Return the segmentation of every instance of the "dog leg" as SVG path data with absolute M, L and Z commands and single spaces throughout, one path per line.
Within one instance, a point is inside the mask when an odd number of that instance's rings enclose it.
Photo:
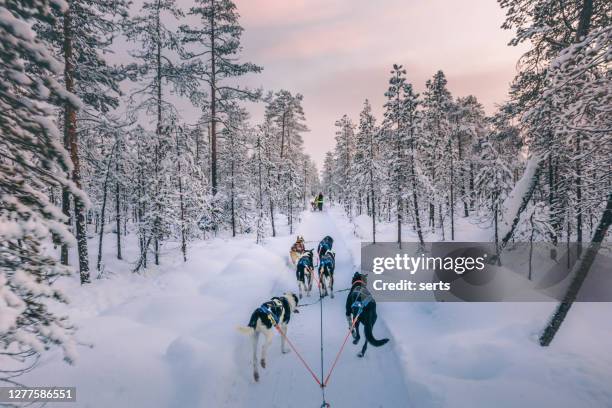
M 262 346 L 261 356 L 261 360 L 260 363 L 262 368 L 266 368 L 266 363 L 267 351 L 272 342 L 273 336 L 274 333 L 272 328 L 268 330 L 267 329 L 265 333 L 264 334 L 266 338 L 264 343 Z
M 367 347 L 368 343 L 367 339 L 364 343 L 363 347 L 361 351 L 358 355 L 358 357 L 364 357 Z
M 360 340 L 359 325 L 361 324 L 358 322 L 355 324 L 353 336 L 354 337 L 353 344 L 358 344 Z
M 257 382 L 259 381 L 259 377 L 257 359 L 257 350 L 258 340 L 260 332 L 256 330 L 255 330 L 253 334 L 251 335 L 253 350 L 252 362 L 253 364 L 253 373 L 254 381 Z
M 286 350 L 285 347 L 285 341 L 286 343 L 285 337 L 287 333 L 288 327 L 286 324 L 282 323 L 281 323 L 280 327 L 283 334 L 282 336 L 281 334 L 281 353 L 284 354 L 289 353 L 290 350 Z
M 334 296 L 333 285 L 334 282 L 333 273 L 330 277 L 330 285 L 331 297 L 333 300 Z

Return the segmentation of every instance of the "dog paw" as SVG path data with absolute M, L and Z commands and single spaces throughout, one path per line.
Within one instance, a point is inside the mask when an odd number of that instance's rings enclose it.
M 354 346 L 355 345 L 358 344 L 360 339 L 359 338 L 355 338 L 353 341 Z
M 286 354 L 290 353 L 291 350 L 282 350 L 283 355 L 284 354 Z
M 266 368 L 266 361 L 263 359 L 261 359 L 260 364 L 262 368 Z
M 363 358 L 364 357 L 364 353 L 359 352 L 357 355 L 358 357 Z
M 333 300 L 334 296 L 333 291 L 331 294 L 331 297 Z
M 259 374 L 260 373 L 256 372 L 254 374 L 254 381 L 257 382 L 259 381 Z

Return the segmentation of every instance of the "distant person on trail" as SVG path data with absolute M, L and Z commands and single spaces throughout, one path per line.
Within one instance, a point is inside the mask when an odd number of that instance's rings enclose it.
M 295 243 L 292 246 L 290 250 L 290 255 L 292 263 L 295 265 L 297 261 L 303 253 L 305 250 L 304 242 L 304 238 L 302 236 L 298 236 Z
M 322 211 L 323 205 L 323 196 L 322 192 L 320 192 L 317 197 L 316 201 L 317 207 L 319 211 Z

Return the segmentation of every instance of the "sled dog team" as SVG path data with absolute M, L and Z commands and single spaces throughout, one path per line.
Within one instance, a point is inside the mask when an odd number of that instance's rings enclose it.
M 296 276 L 298 284 L 299 296 L 291 292 L 286 292 L 282 297 L 274 297 L 253 311 L 247 326 L 238 328 L 240 332 L 251 337 L 252 345 L 252 353 L 253 377 L 255 381 L 259 381 L 259 374 L 258 367 L 266 368 L 267 351 L 272 342 L 275 330 L 281 331 L 281 353 L 290 352 L 285 347 L 286 338 L 288 327 L 292 314 L 299 313 L 298 304 L 303 295 L 310 296 L 315 271 L 313 249 L 306 249 L 303 236 L 298 236 L 296 241 L 290 249 L 290 257 L 296 268 Z M 363 324 L 366 341 L 357 356 L 364 357 L 368 343 L 378 348 L 387 343 L 389 339 L 375 339 L 372 330 L 377 318 L 376 303 L 367 289 L 367 276 L 355 271 L 351 281 L 351 287 L 346 300 L 345 309 L 346 320 L 355 345 L 360 341 L 359 326 Z M 333 240 L 329 235 L 322 239 L 317 248 L 318 261 L 318 285 L 320 285 L 321 297 L 329 295 L 334 298 L 333 286 L 334 282 L 335 256 L 333 249 Z M 257 354 L 258 342 L 261 333 L 265 339 L 261 349 L 261 357 L 258 362 Z

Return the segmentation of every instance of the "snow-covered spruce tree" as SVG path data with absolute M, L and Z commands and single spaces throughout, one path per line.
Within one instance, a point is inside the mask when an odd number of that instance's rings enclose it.
M 554 229 L 552 240 L 556 244 L 564 230 L 575 231 L 576 241 L 582 242 L 585 214 L 592 220 L 602 210 L 606 199 L 605 182 L 611 177 L 608 172 L 602 172 L 602 162 L 609 160 L 609 118 L 610 94 L 609 87 L 610 75 L 604 55 L 609 48 L 612 6 L 606 1 L 587 0 L 579 2 L 519 1 L 501 0 L 500 5 L 508 10 L 503 28 L 516 30 L 516 34 L 510 45 L 529 42 L 530 48 L 520 59 L 519 72 L 511 88 L 525 134 L 530 136 L 527 142 L 533 155 L 527 169 L 536 169 L 522 176 L 527 179 L 517 185 L 515 201 L 520 200 L 524 205 L 517 206 L 517 212 L 510 216 L 504 242 L 509 240 L 521 222 L 521 214 L 534 199 L 533 194 L 540 184 L 546 189 L 551 224 Z M 585 183 L 592 175 L 597 181 Z
M 175 150 L 168 156 L 173 156 L 174 169 L 171 177 L 175 184 L 171 194 L 172 212 L 170 220 L 172 230 L 181 243 L 181 250 L 183 254 L 183 260 L 187 261 L 187 250 L 189 241 L 200 237 L 198 224 L 203 214 L 207 214 L 209 202 L 207 179 L 201 174 L 202 170 L 197 160 L 196 142 L 195 138 L 200 137 L 200 132 L 189 132 L 184 125 L 177 125 L 173 131 Z
M 62 293 L 52 285 L 54 280 L 71 271 L 46 254 L 43 246 L 53 240 L 60 244 L 75 242 L 65 225 L 66 218 L 47 196 L 49 186 L 66 189 L 86 204 L 87 198 L 68 177 L 72 169 L 69 154 L 62 148 L 60 132 L 53 121 L 54 108 L 69 103 L 76 109 L 80 106 L 79 100 L 63 88 L 54 78 L 62 72 L 62 66 L 48 50 L 48 46 L 37 37 L 31 27 L 32 22 L 53 23 L 53 12 L 66 11 L 66 5 L 60 2 L 11 0 L 0 4 L 0 131 L 0 237 L 0 383 L 17 384 L 15 376 L 29 369 L 43 351 L 53 345 L 62 346 L 67 362 L 75 358 L 75 344 L 71 336 L 73 328 L 66 318 L 53 313 L 48 306 L 50 301 L 67 302 Z M 36 66 L 29 71 L 26 66 Z
M 474 96 L 470 96 L 458 98 L 451 113 L 451 120 L 453 129 L 452 138 L 452 147 L 456 153 L 456 159 L 454 171 L 454 183 L 458 188 L 458 197 L 463 203 L 463 213 L 464 217 L 469 217 L 469 210 L 474 211 L 474 179 L 476 170 L 473 161 L 478 159 L 478 154 L 477 147 L 481 139 L 484 138 L 486 131 L 486 119 L 483 107 Z
M 323 165 L 322 174 L 322 191 L 327 198 L 328 202 L 333 202 L 338 196 L 337 184 L 335 183 L 334 176 L 335 159 L 332 151 L 328 151 L 325 156 Z
M 437 205 L 438 215 L 438 225 L 441 230 L 443 240 L 445 233 L 444 220 L 447 214 L 446 210 L 453 204 L 447 194 L 450 189 L 451 182 L 450 177 L 450 161 L 445 156 L 453 152 L 448 148 L 452 146 L 449 142 L 452 132 L 450 120 L 450 116 L 453 105 L 452 97 L 446 86 L 447 81 L 443 72 L 439 70 L 431 80 L 427 81 L 423 101 L 424 111 L 423 136 L 420 154 L 423 164 L 423 169 L 431 183 L 429 187 L 429 226 L 435 231 L 436 220 L 435 213 Z
M 502 205 L 513 185 L 512 180 L 512 173 L 502 156 L 495 147 L 493 141 L 485 141 L 481 147 L 481 159 L 477 161 L 479 170 L 474 179 L 474 187 L 479 199 L 479 206 L 486 208 L 488 213 L 492 214 L 492 221 L 494 228 L 494 241 L 497 247 L 499 240 L 499 225 L 500 212 L 503 211 Z
M 40 22 L 34 26 L 40 37 L 49 44 L 55 55 L 65 63 L 61 80 L 68 91 L 77 95 L 83 102 L 83 107 L 78 111 L 69 103 L 63 107 L 64 146 L 70 153 L 73 164 L 72 178 L 78 188 L 82 186 L 83 166 L 82 136 L 92 133 L 85 128 L 96 128 L 99 117 L 118 105 L 117 96 L 119 92 L 116 81 L 119 75 L 114 68 L 107 66 L 102 55 L 108 48 L 115 33 L 119 28 L 119 22 L 126 14 L 126 2 L 122 0 L 103 1 L 73 0 L 68 3 L 68 9 L 63 13 L 57 15 L 52 24 Z M 74 217 L 78 247 L 79 266 L 82 284 L 90 281 L 87 241 L 86 209 L 78 197 L 74 195 Z M 65 189 L 62 195 L 64 213 L 69 215 L 70 203 L 70 196 Z M 67 264 L 68 260 L 67 246 L 62 246 L 61 257 L 63 263 Z
M 279 153 L 280 155 L 280 145 L 276 141 L 277 130 L 271 117 L 266 117 L 263 122 L 259 127 L 261 150 L 261 160 L 263 167 L 263 184 L 268 215 L 272 236 L 276 237 L 276 229 L 275 218 L 276 210 L 280 197 L 280 187 L 278 181 L 280 166 Z
M 266 235 L 266 203 L 265 199 L 267 188 L 266 178 L 268 166 L 267 158 L 264 147 L 264 141 L 265 133 L 261 125 L 256 131 L 254 144 L 253 148 L 254 152 L 251 162 L 251 173 L 254 177 L 256 189 L 254 190 L 256 206 L 256 216 L 255 220 L 256 236 L 256 243 L 261 245 Z
M 343 115 L 340 119 L 335 122 L 336 130 L 335 140 L 336 142 L 334 154 L 335 158 L 335 166 L 333 172 L 334 183 L 337 183 L 338 189 L 337 199 L 341 202 L 347 215 L 352 219 L 353 213 L 353 202 L 355 199 L 357 181 L 354 176 L 355 172 L 352 170 L 355 151 L 355 124 L 347 115 Z
M 248 156 L 249 145 L 251 133 L 248 122 L 249 116 L 245 109 L 236 106 L 229 111 L 225 125 L 220 136 L 221 141 L 219 155 L 220 160 L 219 173 L 219 189 L 227 198 L 226 218 L 225 223 L 230 225 L 233 236 L 251 229 L 252 225 L 251 219 L 253 207 L 251 200 L 252 196 L 252 186 L 249 179 Z
M 206 100 L 201 91 L 195 91 L 190 95 L 195 104 L 208 107 L 210 114 L 211 187 L 213 196 L 217 193 L 218 180 L 217 145 L 217 125 L 224 122 L 224 115 L 229 114 L 228 109 L 232 107 L 231 101 L 238 99 L 257 100 L 260 96 L 260 92 L 241 88 L 227 83 L 228 79 L 241 76 L 253 72 L 260 72 L 262 68 L 252 63 L 240 63 L 236 61 L 241 50 L 240 40 L 243 30 L 239 23 L 239 15 L 233 0 L 195 0 L 195 4 L 187 13 L 200 19 L 197 25 L 182 25 L 180 29 L 182 34 L 181 42 L 187 47 L 180 53 L 187 65 L 190 73 L 196 78 L 198 82 L 209 86 L 209 93 Z
M 167 27 L 163 20 L 171 17 L 177 19 L 183 16 L 183 12 L 177 7 L 174 0 L 153 0 L 143 3 L 140 14 L 132 18 L 126 26 L 125 34 L 129 41 L 137 43 L 136 49 L 132 50 L 131 55 L 138 61 L 129 67 L 130 78 L 138 84 L 130 98 L 130 108 L 135 115 L 142 112 L 153 117 L 155 122 L 155 136 L 152 140 L 153 151 L 148 153 L 148 147 L 139 143 L 141 157 L 151 161 L 153 168 L 143 177 L 150 182 L 142 186 L 142 194 L 150 198 L 149 206 L 141 206 L 140 212 L 147 209 L 147 213 L 139 218 L 140 222 L 153 222 L 150 226 L 138 227 L 141 232 L 148 231 L 150 236 L 141 238 L 141 258 L 145 257 L 151 243 L 153 243 L 155 265 L 159 264 L 159 250 L 164 231 L 163 220 L 166 210 L 170 207 L 169 196 L 165 194 L 167 179 L 164 163 L 170 164 L 166 159 L 167 153 L 174 150 L 171 134 L 167 133 L 175 127 L 177 113 L 173 104 L 167 100 L 171 91 L 180 94 L 191 94 L 196 84 L 186 64 L 174 64 L 175 56 L 182 51 L 179 35 Z M 137 136 L 143 136 L 143 132 L 138 131 Z M 138 265 L 147 265 L 141 260 Z
M 280 201 L 284 203 L 291 234 L 293 230 L 293 218 L 297 201 L 302 195 L 303 187 L 301 173 L 301 167 L 303 151 L 303 142 L 302 133 L 308 131 L 302 105 L 303 96 L 299 94 L 294 95 L 286 90 L 281 90 L 275 93 L 267 95 L 265 99 L 266 103 L 266 109 L 265 114 L 266 120 L 274 124 L 273 128 L 276 132 L 276 142 L 279 146 L 277 170 L 278 183 L 285 199 Z
M 366 98 L 360 116 L 358 130 L 355 140 L 354 171 L 357 182 L 357 194 L 358 198 L 357 203 L 358 213 L 361 214 L 363 205 L 367 206 L 367 212 L 372 218 L 372 239 L 375 244 L 376 240 L 376 228 L 377 206 L 376 201 L 379 196 L 379 175 L 381 163 L 379 152 L 380 149 L 378 137 L 380 134 L 369 102 Z
M 389 184 L 395 207 L 394 211 L 397 222 L 397 241 L 401 246 L 402 234 L 402 225 L 404 214 L 408 211 L 403 207 L 408 198 L 407 193 L 409 181 L 413 190 L 413 194 L 416 194 L 416 181 L 414 167 L 414 143 L 417 121 L 417 110 L 419 103 L 419 95 L 414 92 L 411 84 L 406 82 L 406 70 L 400 65 L 394 64 L 389 81 L 389 87 L 385 94 L 387 101 L 384 106 L 385 108 L 383 130 L 388 146 L 385 153 L 389 170 Z M 415 223 L 420 243 L 424 242 L 420 225 L 418 206 L 418 197 L 414 197 L 413 201 L 415 213 Z

